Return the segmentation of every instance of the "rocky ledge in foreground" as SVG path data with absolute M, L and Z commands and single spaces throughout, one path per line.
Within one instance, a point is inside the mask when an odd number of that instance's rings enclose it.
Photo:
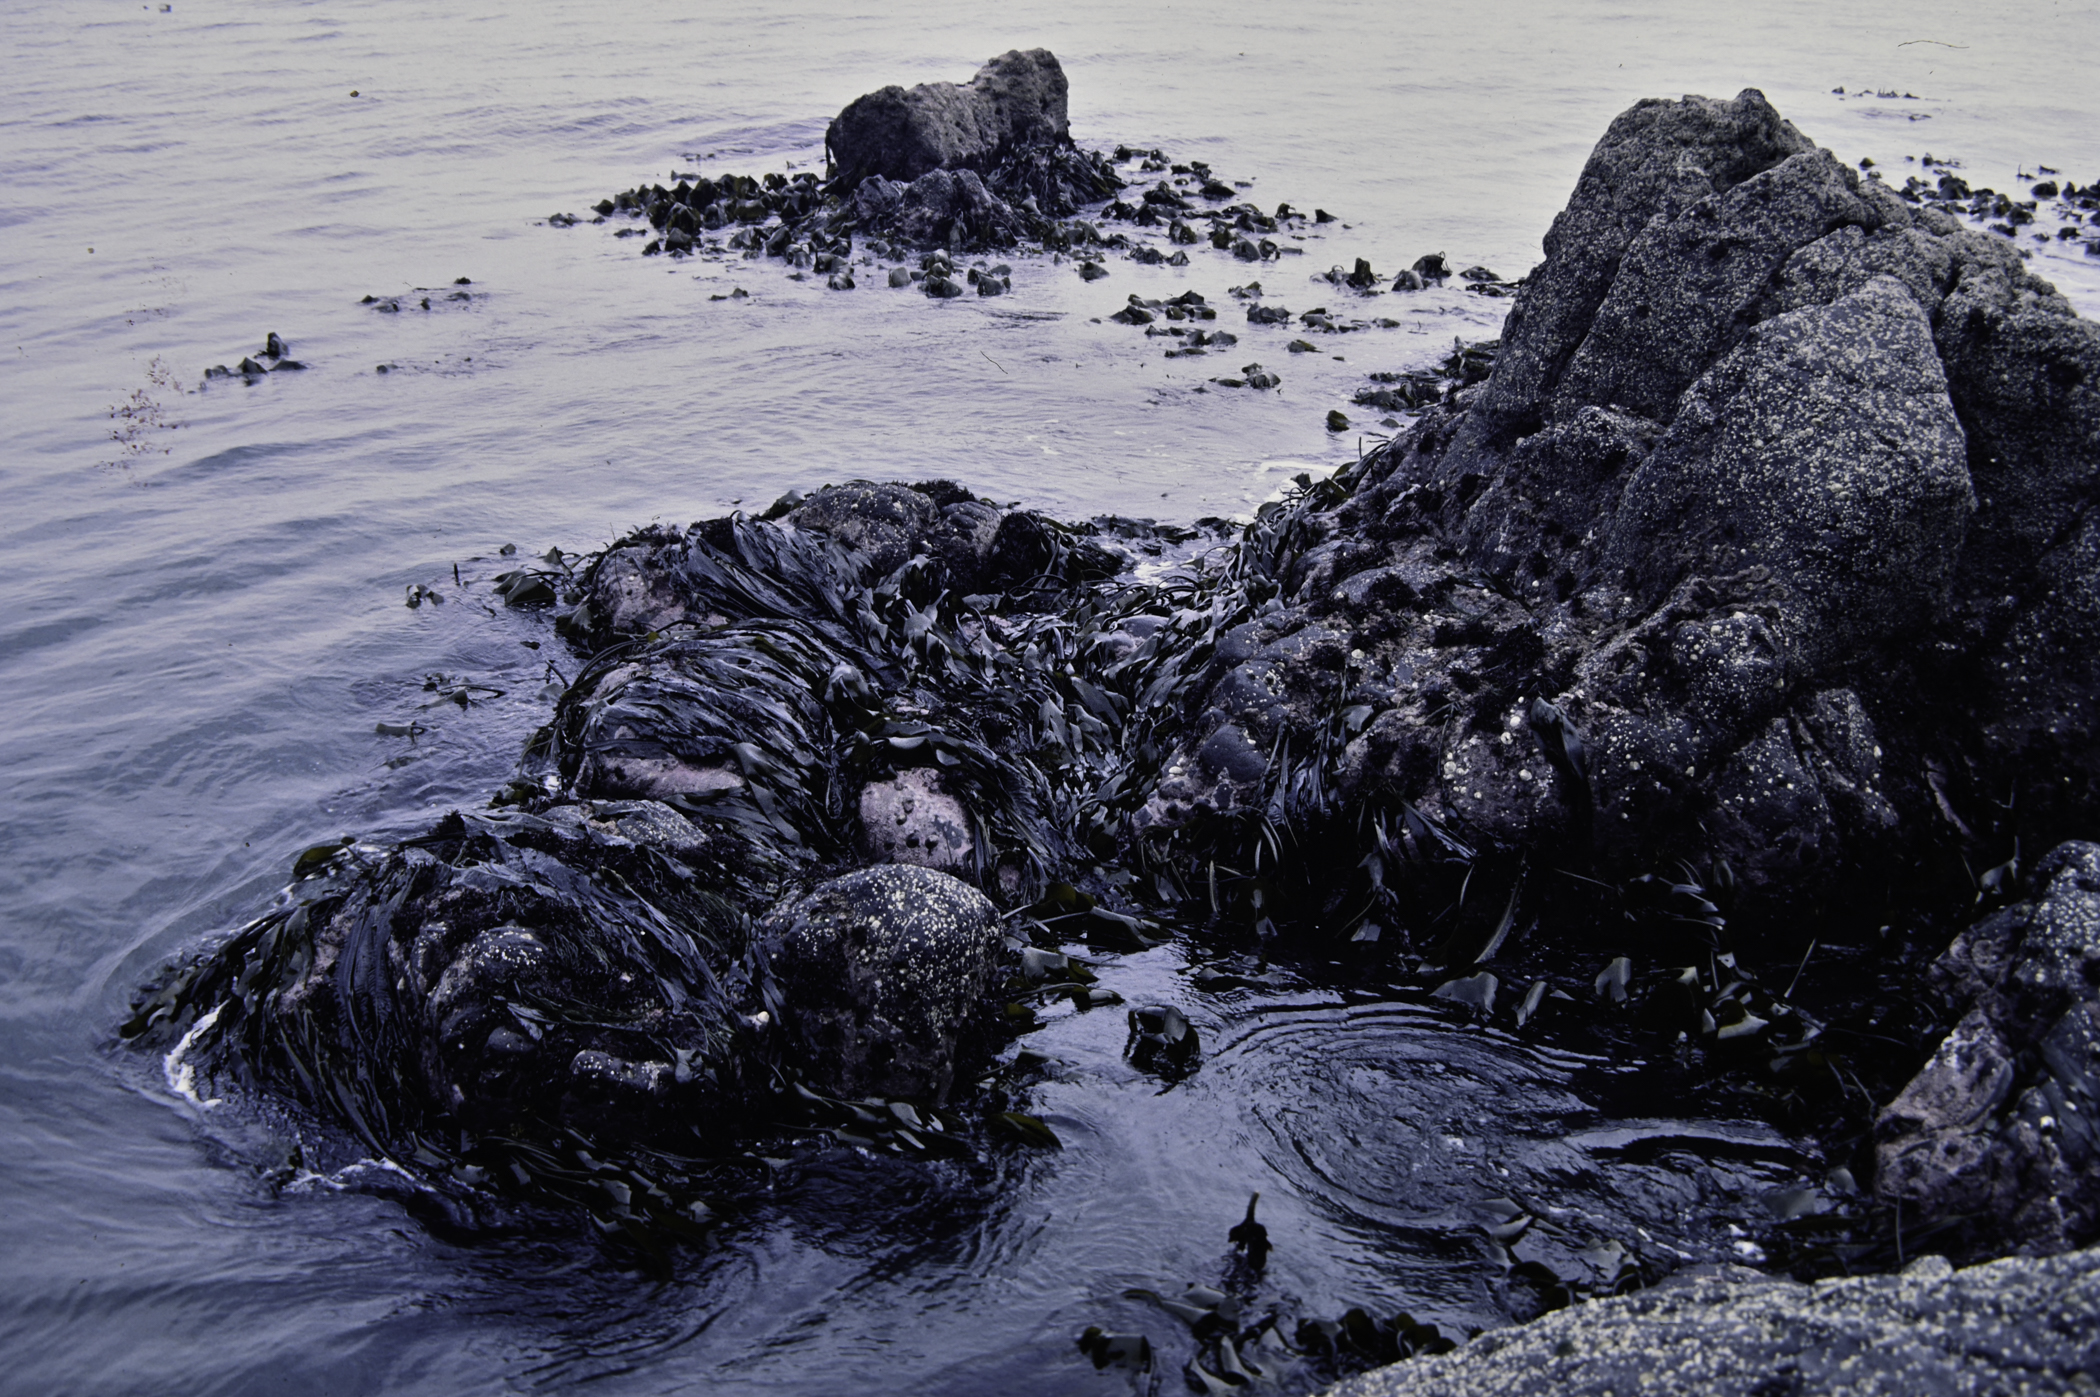
M 1820 1281 L 1812 1286 L 1733 1267 L 1681 1276 L 1640 1294 L 1602 1301 L 1484 1337 L 1445 1356 L 1428 1356 L 1363 1375 L 1330 1389 L 1327 1397 L 1592 1397 L 1648 1391 L 1739 1397 L 1846 1393 L 1864 1397 L 1903 1397 L 1927 1393 L 1958 1397 L 2005 1393 L 2057 1394 L 2089 1391 L 2100 1371 L 2100 1338 L 2090 1320 L 2100 1309 L 2100 1257 L 2088 1251 L 2039 1261 L 2013 1260 L 1957 1271 L 1937 1255 L 1915 1262 L 1899 1274 Z
M 1472 1019 L 1532 1034 L 1585 1024 L 1707 1090 L 1793 1112 L 1873 1201 L 1809 1201 L 1793 1233 L 1806 1269 L 1889 1261 L 1890 1221 L 1919 1249 L 2047 1251 L 2091 1240 L 2100 1216 L 2092 1133 L 2095 928 L 2093 699 L 2100 690 L 2100 336 L 2001 244 L 1861 180 L 1749 93 L 1637 105 L 1607 131 L 1507 320 L 1492 370 L 1338 477 L 1304 485 L 1225 544 L 1122 519 L 1070 526 L 942 484 L 838 486 L 749 517 L 637 532 L 576 569 L 523 569 L 500 580 L 513 603 L 550 605 L 584 662 L 503 802 L 393 847 L 313 850 L 283 904 L 143 995 L 126 1033 L 164 1049 L 171 1084 L 284 1098 L 463 1199 L 515 1184 L 579 1204 L 634 1236 L 704 1218 L 705 1168 L 756 1133 L 818 1120 L 838 1138 L 912 1151 L 969 1150 L 981 1125 L 1040 1130 L 978 1076 L 992 1046 L 1028 1024 L 1030 995 L 1092 996 L 1064 947 L 1079 936 L 1188 936 L 1198 960 L 1240 953 L 1352 965 L 1368 985 L 1414 984 Z M 1937 971 L 1924 963 L 1981 914 Z

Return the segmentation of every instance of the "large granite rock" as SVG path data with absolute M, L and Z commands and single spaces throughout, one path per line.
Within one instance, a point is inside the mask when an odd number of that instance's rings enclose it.
M 2019 1258 L 1957 1271 L 1939 1256 L 1920 1259 L 1898 1275 L 1855 1277 L 1806 1285 L 1737 1268 L 1680 1276 L 1650 1290 L 1566 1309 L 1513 1329 L 1491 1332 L 1447 1355 L 1413 1358 L 1329 1388 L 1327 1397 L 1620 1397 L 1648 1392 L 1724 1397 L 1893 1397 L 2086 1392 L 2100 1375 L 2100 1331 L 2090 1320 L 2100 1309 L 2100 1256 L 2087 1250 L 2040 1261 Z
M 843 109 L 826 130 L 826 144 L 840 180 L 850 187 L 874 175 L 907 184 L 934 170 L 972 170 L 983 173 L 1009 154 L 1034 146 L 1070 143 L 1067 109 L 1068 82 L 1054 55 L 1045 49 L 1012 50 L 988 62 L 968 84 L 934 83 L 907 89 L 893 84 L 859 98 Z
M 1158 837 L 1273 803 L 1276 781 L 1203 755 L 1219 732 L 1260 751 L 1332 748 L 1332 713 L 1355 713 L 1331 768 L 1340 802 L 1403 802 L 1482 848 L 1555 848 L 1620 878 L 1675 862 L 1732 873 L 1744 925 L 1775 924 L 1863 885 L 1862 870 L 1946 858 L 1959 845 L 1982 866 L 2089 831 L 2100 783 L 2092 706 L 2100 685 L 2100 531 L 2086 505 L 2100 469 L 2100 337 L 2002 239 L 1969 231 L 1839 164 L 1747 91 L 1731 101 L 1644 102 L 1620 117 L 1598 146 L 1508 319 L 1492 369 L 1270 532 L 1277 601 L 1232 632 L 1141 823 Z

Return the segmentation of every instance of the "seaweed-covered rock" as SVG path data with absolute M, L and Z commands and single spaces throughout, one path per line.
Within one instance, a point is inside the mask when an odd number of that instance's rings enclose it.
M 1963 861 L 2009 888 L 2015 853 L 2090 833 L 2100 796 L 2092 707 L 2100 687 L 2100 526 L 2089 507 L 2100 464 L 2100 335 L 1997 242 L 1881 191 L 1815 148 L 1756 95 L 1643 104 L 1612 125 L 1496 341 L 1462 350 L 1404 397 L 1420 420 L 1328 481 L 1306 478 L 1220 547 L 1131 519 L 1076 525 L 994 506 L 949 483 L 846 484 L 745 516 L 639 532 L 583 562 L 504 573 L 498 590 L 515 605 L 550 605 L 582 660 L 502 813 L 457 817 L 396 849 L 347 855 L 295 910 L 270 915 L 144 996 L 132 1029 L 195 1066 L 296 1093 L 393 1149 L 426 1129 L 729 1134 L 787 1080 L 782 1050 L 835 1091 L 941 1096 L 974 1058 L 990 905 L 1127 939 L 1163 923 L 1331 959 L 1336 941 L 1402 975 L 1529 958 L 1551 974 L 1608 945 L 1617 977 L 1593 983 L 1678 1038 L 1681 1059 L 1798 1065 L 1830 1050 L 1817 1019 L 1760 984 L 1756 965 L 1796 964 L 1809 934 L 1870 959 L 1876 925 L 1924 925 L 1974 897 Z M 1977 1208 L 2037 1249 L 2089 1237 L 2097 1216 L 2084 1186 L 2093 1014 L 2062 967 L 2050 990 L 1949 988 L 1974 1015 L 1885 1123 L 1885 1196 L 1919 1208 Z M 2072 925 L 2088 854 L 2045 864 L 2041 902 L 1976 929 L 1947 964 L 2054 966 L 2023 929 Z M 992 168 L 926 171 L 909 187 L 1001 191 L 1046 145 Z M 754 184 L 668 190 L 665 206 L 769 213 Z M 1543 973 L 1524 994 L 1475 996 L 1481 1014 L 1522 1028 L 1553 997 Z M 1643 940 L 1683 968 L 1645 986 L 1622 949 Z M 865 217 L 896 216 L 907 194 L 871 175 Z M 919 895 L 946 920 L 922 939 L 897 901 Z M 767 961 L 746 958 L 745 924 L 769 908 Z M 955 289 L 953 257 L 925 254 L 926 285 Z M 767 193 L 828 220 L 787 180 Z
M 1445 1355 L 1416 1357 L 1328 1388 L 1327 1397 L 1596 1397 L 1642 1391 L 1710 1394 L 1714 1397 L 1774 1397 L 1778 1394 L 1943 1394 L 1966 1397 L 2002 1392 L 2067 1393 L 2083 1391 L 2100 1365 L 2100 1340 L 2088 1318 L 2100 1304 L 2100 1254 L 2085 1251 L 2038 1261 L 2018 1257 L 1958 1271 L 1938 1256 L 1922 1258 L 1897 1275 L 1853 1277 L 1807 1285 L 1733 1266 L 1691 1272 L 1649 1290 L 1565 1309 L 1515 1328 L 1491 1332 Z
M 839 176 L 850 186 L 874 175 L 909 183 L 933 170 L 987 170 L 1002 157 L 1030 146 L 1070 143 L 1067 109 L 1068 82 L 1054 55 L 1045 49 L 1010 51 L 988 62 L 968 84 L 926 83 L 908 90 L 894 84 L 854 100 L 827 127 L 826 144 Z
M 977 171 L 968 168 L 955 171 L 936 168 L 903 185 L 875 175 L 859 186 L 849 205 L 857 227 L 916 245 L 978 248 L 1009 247 L 1035 231 L 1040 223 L 989 190 Z
M 995 907 L 983 894 L 948 874 L 908 864 L 878 865 L 828 881 L 806 897 L 770 915 L 759 927 L 760 955 L 796 1057 L 824 1088 L 851 1096 L 877 1095 L 945 1101 L 973 1036 L 982 1036 L 986 993 L 993 983 L 1002 941 Z
M 350 1127 L 364 1149 L 413 1152 L 417 1142 L 537 1135 L 567 1127 L 651 1140 L 700 1121 L 728 1133 L 746 1100 L 745 1069 L 753 1063 L 741 1017 L 744 920 L 734 900 L 747 861 L 735 832 L 697 826 L 658 802 L 552 803 L 538 813 L 496 811 L 446 816 L 429 834 L 387 851 L 351 847 L 310 853 L 286 901 L 141 1001 L 129 1031 L 138 1036 L 169 1020 L 190 1025 L 177 1056 L 193 1082 L 285 1088 Z
M 2047 1253 L 2100 1234 L 2100 845 L 2071 842 L 2051 853 L 2034 871 L 2039 895 L 1993 914 L 1963 932 L 1935 965 L 1935 976 L 1966 1013 L 1922 1070 L 1880 1113 L 1875 1190 L 1883 1199 L 1904 1205 L 1919 1222 L 1974 1216 L 1995 1233 L 1994 1244 L 2015 1243 L 2025 1250 Z

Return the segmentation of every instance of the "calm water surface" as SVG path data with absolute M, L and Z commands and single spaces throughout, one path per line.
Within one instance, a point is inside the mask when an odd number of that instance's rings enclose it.
M 177 4 L 11 4 L 0 17 L 0 413 L 0 687 L 0 1257 L 0 1390 L 12 1392 L 509 1392 L 597 1382 L 602 1391 L 1114 1391 L 1070 1347 L 1084 1324 L 1171 1330 L 1120 1291 L 1215 1279 L 1225 1231 L 1254 1187 L 1279 1247 L 1265 1300 L 1316 1313 L 1363 1301 L 1463 1328 L 1501 1319 L 1470 1227 L 1479 1199 L 1536 1184 L 1600 1234 L 1632 1227 L 1693 1251 L 1725 1245 L 1728 1212 L 1811 1165 L 1747 1126 L 1711 1196 L 1666 1169 L 1637 1188 L 1598 1175 L 1599 1141 L 1682 1128 L 1623 1119 L 1616 1068 L 1312 991 L 1196 995 L 1173 947 L 1114 962 L 1105 977 L 1131 997 L 1184 1002 L 1212 1045 L 1205 1070 L 1170 1093 L 1127 1068 L 1109 1015 L 1067 1017 L 1029 1041 L 1059 1065 L 1037 1096 L 1068 1149 L 956 1175 L 845 1158 L 807 1163 L 673 1287 L 639 1282 L 573 1239 L 463 1250 L 431 1239 L 392 1203 L 322 1184 L 280 1195 L 259 1182 L 269 1128 L 198 1117 L 105 1041 L 133 986 L 171 953 L 254 912 L 308 843 L 404 830 L 501 782 L 566 662 L 538 622 L 485 604 L 497 547 L 590 549 L 645 521 L 699 518 L 835 479 L 941 477 L 1064 514 L 1232 515 L 1359 448 L 1322 424 L 1371 370 L 1414 367 L 1496 329 L 1502 305 L 1450 292 L 1378 304 L 1401 328 L 1335 338 L 1342 359 L 1285 353 L 1283 332 L 1243 329 L 1240 349 L 1285 374 L 1278 394 L 1195 393 L 1203 374 L 1105 316 L 1131 291 L 1223 293 L 1252 273 L 1295 310 L 1328 300 L 1304 276 L 1362 255 L 1387 272 L 1430 250 L 1518 275 L 1608 119 L 1640 96 L 1763 88 L 1782 111 L 1847 160 L 1937 153 L 1999 189 L 2041 164 L 2100 180 L 2091 68 L 2100 12 L 2079 3 L 1669 6 L 1517 4 L 782 7 L 559 4 L 454 13 L 398 1 Z M 937 305 L 866 281 L 850 295 L 787 281 L 779 263 L 646 262 L 607 229 L 542 222 L 672 168 L 761 172 L 816 163 L 826 117 L 884 82 L 963 78 L 999 50 L 1050 46 L 1070 73 L 1075 135 L 1206 160 L 1257 198 L 1340 214 L 1303 256 L 1257 272 L 1208 252 L 1186 271 L 1121 264 L 1091 287 L 1065 267 L 1019 263 L 1012 297 Z M 276 330 L 309 371 L 197 392 L 204 368 L 256 351 Z M 2069 246 L 2034 263 L 2089 313 L 2100 306 L 2100 263 Z M 466 276 L 475 299 L 382 316 L 357 302 Z M 434 672 L 503 690 L 474 709 L 418 709 Z M 413 747 L 373 731 L 415 716 L 433 730 Z M 403 607 L 412 584 L 438 587 L 449 604 Z

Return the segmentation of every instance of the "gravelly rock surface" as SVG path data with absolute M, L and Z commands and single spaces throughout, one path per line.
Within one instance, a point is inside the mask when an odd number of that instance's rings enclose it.
M 2082 1251 L 2041 1260 L 2016 1258 L 1956 1271 L 1938 1256 L 1919 1260 L 1900 1274 L 1851 1278 L 1806 1285 L 1737 1268 L 1676 1279 L 1645 1292 L 1563 1310 L 1516 1328 L 1490 1333 L 1447 1355 L 1415 1358 L 1330 1387 L 1326 1397 L 1629 1397 L 1642 1393 L 1701 1394 L 1705 1397 L 1811 1397 L 1815 1394 L 1957 1397 L 2088 1392 L 2100 1386 L 2100 1253 Z

